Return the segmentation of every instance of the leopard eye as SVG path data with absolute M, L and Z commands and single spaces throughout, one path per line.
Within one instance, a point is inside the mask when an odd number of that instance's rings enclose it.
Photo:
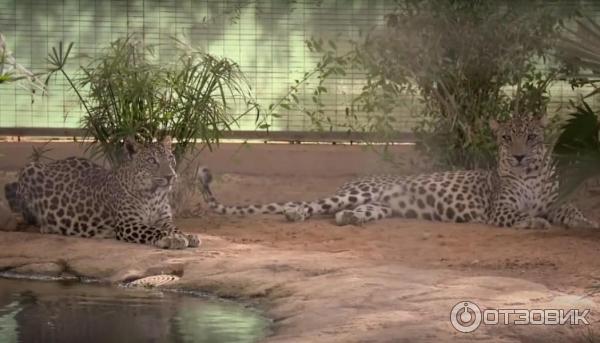
M 510 142 L 512 139 L 510 135 L 503 135 L 502 137 L 505 141 Z
M 148 163 L 153 164 L 158 164 L 158 160 L 157 162 L 156 158 L 152 157 L 148 157 L 147 160 Z
M 530 141 L 534 141 L 537 137 L 537 135 L 535 134 L 529 134 L 527 137 L 527 141 L 532 142 Z

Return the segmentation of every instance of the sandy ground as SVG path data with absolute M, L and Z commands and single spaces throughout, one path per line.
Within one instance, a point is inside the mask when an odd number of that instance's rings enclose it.
M 336 227 L 331 218 L 317 218 L 301 223 L 289 223 L 277 215 L 238 218 L 206 213 L 198 218 L 180 218 L 176 221 L 183 230 L 198 233 L 204 241 L 200 248 L 181 251 L 165 251 L 125 243 L 18 232 L 0 233 L 0 269 L 21 273 L 68 274 L 118 282 L 156 273 L 175 273 L 183 277 L 170 287 L 207 291 L 224 297 L 238 298 L 261 308 L 273 321 L 274 333 L 267 340 L 275 342 L 414 342 L 479 341 L 502 342 L 599 342 L 600 286 L 600 231 L 552 229 L 544 232 L 493 228 L 485 225 L 451 224 L 398 219 L 389 219 L 360 226 Z M 351 176 L 390 170 L 376 155 L 360 147 L 336 146 L 257 145 L 249 147 L 227 146 L 202 158 L 216 173 L 213 191 L 225 203 L 240 204 L 263 201 L 302 200 L 328 194 Z M 450 326 L 450 310 L 456 304 L 467 299 L 486 309 L 590 309 L 589 325 L 570 326 L 510 325 L 483 325 L 471 334 L 460 333 Z M 23 144 L 2 143 L 0 149 L 14 163 L 25 152 Z M 582 193 L 580 199 L 587 213 L 598 220 L 598 199 Z M 76 147 L 58 145 L 53 153 L 57 156 L 78 151 Z M 408 160 L 415 157 L 410 148 L 400 147 L 395 152 Z M 11 166 L 5 166 L 4 181 L 14 176 Z

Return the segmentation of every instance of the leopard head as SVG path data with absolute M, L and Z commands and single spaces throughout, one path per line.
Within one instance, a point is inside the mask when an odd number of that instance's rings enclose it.
M 154 192 L 158 190 L 170 190 L 176 180 L 177 176 L 175 169 L 176 163 L 175 158 L 172 152 L 172 142 L 171 137 L 167 136 L 162 141 L 143 145 L 138 143 L 132 139 L 126 139 L 124 143 L 125 153 L 128 158 L 126 169 L 130 172 L 130 180 L 135 186 L 135 190 L 140 191 L 147 191 Z
M 546 157 L 546 149 L 544 145 L 544 131 L 545 123 L 544 118 L 535 116 L 515 116 L 504 123 L 499 123 L 492 119 L 490 122 L 490 127 L 494 133 L 496 138 L 498 149 L 498 171 L 501 176 L 505 175 L 522 176 L 533 173 L 538 172 L 543 165 Z

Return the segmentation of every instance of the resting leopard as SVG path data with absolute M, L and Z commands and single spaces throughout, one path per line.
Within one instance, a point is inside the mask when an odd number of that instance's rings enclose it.
M 361 178 L 345 184 L 333 195 L 313 202 L 295 202 L 240 206 L 225 206 L 217 201 L 209 187 L 212 177 L 208 169 L 202 168 L 200 173 L 205 201 L 217 213 L 238 215 L 257 214 L 283 214 L 291 221 L 302 221 L 315 214 L 334 215 L 337 225 L 358 224 L 393 216 L 451 222 L 478 222 L 504 227 L 547 229 L 553 224 L 570 228 L 598 228 L 598 224 L 587 218 L 576 208 L 568 203 L 558 204 L 558 183 L 554 175 L 554 166 L 544 144 L 544 119 L 532 116 L 516 116 L 505 123 L 489 122 L 497 141 L 498 149 L 497 169 L 493 170 L 474 170 L 443 172 L 411 176 L 378 176 Z
M 171 210 L 168 200 L 170 190 L 176 179 L 175 160 L 171 150 L 171 137 L 166 137 L 163 141 L 145 145 L 139 144 L 132 140 L 126 140 L 124 145 L 127 158 L 125 162 L 111 171 L 86 159 L 73 157 L 48 163 L 32 162 L 25 166 L 19 174 L 18 182 L 10 183 L 5 186 L 5 194 L 11 208 L 14 212 L 21 212 L 28 223 L 39 225 L 41 233 L 49 233 L 83 237 L 115 238 L 127 242 L 153 245 L 160 248 L 179 249 L 198 246 L 200 242 L 196 236 L 182 233 L 173 224 Z

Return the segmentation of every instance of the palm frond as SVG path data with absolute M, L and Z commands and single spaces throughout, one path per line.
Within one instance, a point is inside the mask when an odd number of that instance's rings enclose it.
M 75 83 L 65 72 L 64 68 L 73 44 L 66 47 L 61 44 L 51 52 L 48 59 L 56 71 L 62 72 L 78 95 L 87 112 L 81 123 L 88 137 L 94 140 L 88 151 L 97 156 L 103 154 L 113 166 L 121 161 L 121 142 L 125 137 L 134 136 L 140 141 L 146 143 L 159 139 L 168 134 L 176 140 L 175 155 L 178 160 L 199 141 L 209 146 L 218 143 L 223 131 L 230 130 L 239 118 L 231 113 L 230 103 L 240 99 L 250 108 L 255 102 L 248 82 L 237 64 L 227 59 L 215 57 L 177 41 L 176 59 L 171 63 L 160 63 L 152 57 L 153 49 L 144 46 L 133 34 L 113 41 L 100 55 L 80 70 L 80 76 Z M 87 93 L 81 94 L 78 89 L 85 89 Z
M 600 141 L 599 137 L 600 129 L 600 121 L 597 115 L 583 98 L 578 104 L 570 102 L 575 111 L 569 114 L 569 118 L 566 122 L 554 146 L 553 152 L 556 160 L 559 178 L 561 187 L 560 192 L 560 198 L 563 199 L 579 188 L 586 180 L 600 175 Z
M 565 34 L 558 41 L 556 46 L 558 53 L 566 63 L 576 69 L 570 72 L 574 75 L 567 75 L 568 77 L 581 78 L 598 78 L 600 75 L 600 26 L 592 18 L 581 16 L 574 21 L 575 29 L 565 28 Z M 588 81 L 593 82 L 593 80 Z
M 18 86 L 34 94 L 35 94 L 38 89 L 43 94 L 45 93 L 46 89 L 45 85 L 37 78 L 44 73 L 35 73 L 18 63 L 13 55 L 12 51 L 9 50 L 7 46 L 6 39 L 0 31 L 0 83 L 17 82 Z

